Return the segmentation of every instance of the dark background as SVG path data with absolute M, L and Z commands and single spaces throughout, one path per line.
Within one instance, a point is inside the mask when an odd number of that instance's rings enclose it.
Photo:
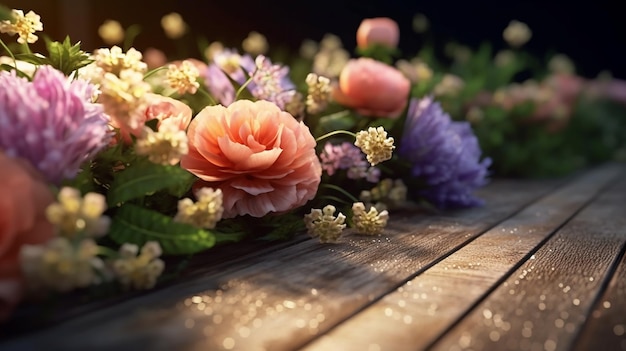
M 412 32 L 412 20 L 415 13 L 423 13 L 430 19 L 432 36 L 436 42 L 442 44 L 450 38 L 474 48 L 487 39 L 497 48 L 506 48 L 501 32 L 511 20 L 516 19 L 528 23 L 534 35 L 525 48 L 542 58 L 551 52 L 565 53 L 576 62 L 580 75 L 592 77 L 605 70 L 612 72 L 615 77 L 626 79 L 626 22 L 619 2 L 594 1 L 581 3 L 534 1 L 425 1 L 319 0 L 315 1 L 285 0 L 263 1 L 235 0 L 227 1 L 195 0 L 166 0 L 154 1 L 120 0 L 95 1 L 85 0 L 0 0 L 8 6 L 26 10 L 33 9 L 41 15 L 47 33 L 59 39 L 66 33 L 83 42 L 85 49 L 90 50 L 104 45 L 97 36 L 97 27 L 106 19 L 117 19 L 125 27 L 135 24 L 141 24 L 142 32 L 134 43 L 140 51 L 151 45 L 167 52 L 174 52 L 177 45 L 165 37 L 160 27 L 160 17 L 172 11 L 180 12 L 195 34 L 204 36 L 210 41 L 219 40 L 230 46 L 238 46 L 251 30 L 256 30 L 266 35 L 272 47 L 283 46 L 296 50 L 305 38 L 320 40 L 325 33 L 334 33 L 342 38 L 347 49 L 352 52 L 355 45 L 355 32 L 362 18 L 385 16 L 394 18 L 401 27 L 401 51 L 407 55 L 417 53 L 425 37 Z M 187 38 L 189 47 L 195 48 L 194 39 Z M 194 49 L 189 55 L 200 55 Z

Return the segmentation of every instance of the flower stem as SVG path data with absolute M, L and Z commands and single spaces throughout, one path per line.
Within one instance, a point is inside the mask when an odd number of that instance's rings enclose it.
M 207 97 L 212 105 L 216 105 L 218 104 L 216 100 L 206 91 L 202 88 L 199 88 L 198 91 L 199 92 L 204 96 Z
M 165 66 L 161 66 L 161 67 L 156 68 L 149 71 L 143 76 L 144 80 L 155 74 L 160 71 L 167 69 L 169 69 Z
M 14 64 L 14 67 L 17 71 L 17 63 L 14 55 L 12 52 L 4 42 L 4 41 L 0 39 L 0 45 L 5 49 L 8 54 L 12 59 Z
M 240 95 L 243 91 L 252 81 L 253 77 L 256 72 L 256 69 L 251 76 L 245 81 L 243 85 L 241 85 L 239 89 L 237 91 L 235 96 L 235 100 L 237 100 Z
M 351 136 L 355 138 L 356 138 L 356 134 L 352 132 L 344 130 L 336 130 L 323 135 L 317 138 L 316 137 L 316 142 L 318 142 L 322 140 L 330 137 L 336 135 L 343 134 Z
M 115 257 L 119 255 L 120 254 L 116 251 L 110 248 L 103 246 L 98 246 L 98 254 L 107 257 Z
M 349 199 L 354 202 L 359 202 L 359 199 L 358 199 L 353 195 L 348 192 L 342 188 L 338 186 L 332 184 L 328 184 L 324 183 L 325 184 L 321 184 L 320 187 L 325 187 L 325 188 L 337 191 L 344 195 Z

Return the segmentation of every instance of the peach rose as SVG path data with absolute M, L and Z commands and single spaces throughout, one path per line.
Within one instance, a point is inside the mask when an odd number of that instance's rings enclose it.
M 384 17 L 380 17 L 378 18 L 364 19 L 361 23 L 357 31 L 357 46 L 363 49 L 375 44 L 383 45 L 388 47 L 395 48 L 399 41 L 399 28 L 397 23 L 392 19 Z
M 182 130 L 186 130 L 192 118 L 192 111 L 190 107 L 180 101 L 165 96 L 149 93 L 145 95 L 149 104 L 145 111 L 146 122 L 153 119 L 158 119 L 158 128 L 163 124 L 171 124 Z
M 222 189 L 223 194 L 224 218 L 231 218 L 240 215 L 250 215 L 254 217 L 261 217 L 272 212 L 285 212 L 303 205 L 315 196 L 321 179 L 321 165 L 315 152 L 316 143 L 307 126 L 288 113 L 280 110 L 275 104 L 265 101 L 238 100 L 227 107 L 220 105 L 207 107 L 200 112 L 191 123 L 188 130 L 189 153 L 181 159 L 181 166 L 196 175 L 210 187 Z
M 355 109 L 361 114 L 371 116 L 397 118 L 402 112 L 406 106 L 410 89 L 410 81 L 397 69 L 381 62 L 368 58 L 351 59 L 341 72 L 339 79 L 339 86 L 333 92 L 334 99 L 339 103 Z
M 55 200 L 46 184 L 37 175 L 34 169 L 27 163 L 7 156 L 0 151 L 0 193 L 4 194 L 0 198 L 0 321 L 8 318 L 12 310 L 18 303 L 24 290 L 19 261 L 20 248 L 26 244 L 42 244 L 54 236 L 54 229 L 45 216 L 45 208 Z

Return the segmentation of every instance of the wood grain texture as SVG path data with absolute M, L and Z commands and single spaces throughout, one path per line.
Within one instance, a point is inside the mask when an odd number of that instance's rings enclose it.
M 590 173 L 542 199 L 495 227 L 435 265 L 357 315 L 307 346 L 304 350 L 417 350 L 426 348 L 453 323 L 464 315 L 475 303 L 492 289 L 538 246 L 621 172 L 619 168 L 609 167 Z M 506 297 L 514 304 L 513 296 L 507 295 L 510 288 L 506 287 Z M 471 332 L 481 332 L 479 323 Z M 473 324 L 473 320 L 464 325 L 468 330 Z
M 622 248 L 622 257 L 616 268 L 616 272 L 611 279 L 607 289 L 596 302 L 594 308 L 573 348 L 575 350 L 582 351 L 595 349 L 602 350 L 626 350 L 626 257 Z M 622 227 L 622 231 L 626 230 Z
M 102 311 L 91 313 L 47 330 L 21 337 L 0 345 L 3 350 L 33 349 L 60 350 L 135 350 L 140 349 L 163 350 L 261 349 L 282 350 L 295 348 L 347 318 L 442 258 L 554 188 L 555 182 L 527 182 L 501 181 L 484 188 L 481 194 L 490 206 L 446 213 L 440 215 L 406 214 L 394 216 L 387 231 L 382 236 L 372 237 L 351 235 L 334 245 L 322 245 L 313 240 L 307 240 L 271 253 L 233 262 L 220 271 L 184 280 L 165 289 L 125 302 Z
M 432 350 L 544 350 L 548 351 L 569 350 L 573 347 L 578 332 L 589 314 L 594 302 L 617 259 L 626 240 L 626 220 L 624 209 L 626 202 L 626 178 L 624 178 L 578 214 L 545 243 L 468 315 L 440 340 Z M 600 328 L 613 327 L 606 324 Z M 594 345 L 593 349 L 598 349 L 598 345 Z

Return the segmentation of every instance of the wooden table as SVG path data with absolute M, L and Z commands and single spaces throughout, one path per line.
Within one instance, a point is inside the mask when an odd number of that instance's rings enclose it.
M 396 213 L 384 235 L 375 237 L 347 235 L 338 244 L 322 244 L 301 234 L 293 241 L 278 243 L 256 243 L 217 248 L 195 258 L 187 274 L 175 282 L 145 294 L 128 296 L 114 304 L 92 304 L 63 311 L 54 325 L 0 340 L 0 350 L 294 350 L 492 350 L 626 350 L 626 165 L 610 164 L 563 179 L 535 181 L 497 180 L 479 192 L 487 201 L 486 207 L 436 214 Z

